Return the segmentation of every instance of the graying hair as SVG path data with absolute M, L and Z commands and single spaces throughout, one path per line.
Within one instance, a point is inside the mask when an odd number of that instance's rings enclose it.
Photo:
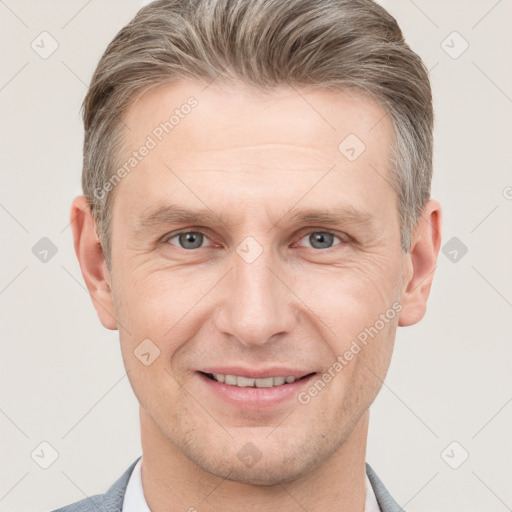
M 119 31 L 100 59 L 82 106 L 85 132 L 82 183 L 84 194 L 89 201 L 101 245 L 110 269 L 111 241 L 111 208 L 114 190 L 100 197 L 95 193 L 112 177 L 122 152 L 125 129 L 122 117 L 130 105 L 145 92 L 158 85 L 183 79 L 208 83 L 221 76 L 223 81 L 242 82 L 264 92 L 286 85 L 307 89 L 358 90 L 370 94 L 390 116 L 394 129 L 394 139 L 390 182 L 398 197 L 402 252 L 409 252 L 413 229 L 430 194 L 433 151 L 433 114 L 431 90 L 427 71 L 419 56 L 409 48 L 396 21 L 387 11 L 371 0 L 158 0 L 142 8 L 130 22 Z

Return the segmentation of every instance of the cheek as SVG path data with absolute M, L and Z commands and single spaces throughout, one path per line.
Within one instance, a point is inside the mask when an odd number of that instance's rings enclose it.
M 136 332 L 140 336 L 153 336 L 157 340 L 168 338 L 171 331 L 187 322 L 187 317 L 206 294 L 211 286 L 211 279 L 198 273 L 188 275 L 170 269 L 144 274 L 140 268 L 130 273 L 129 277 L 119 286 L 115 290 L 115 295 L 121 299 L 116 301 L 118 317 L 127 324 L 127 329 Z
M 399 288 L 396 282 L 399 276 L 393 267 L 377 266 L 354 266 L 346 268 L 304 279 L 303 290 L 310 289 L 307 304 L 320 320 L 316 320 L 318 328 L 329 347 L 331 354 L 323 373 L 332 376 L 328 385 L 333 396 L 340 397 L 339 407 L 333 414 L 346 415 L 352 410 L 364 410 L 374 399 L 381 386 L 390 361 L 399 314 L 401 306 L 397 300 L 399 296 Z
M 136 294 L 134 289 L 125 297 L 120 313 L 120 317 L 125 329 L 120 329 L 120 343 L 123 362 L 133 391 L 141 405 L 148 410 L 153 410 L 155 405 L 162 408 L 166 411 L 172 411 L 182 398 L 183 385 L 182 381 L 183 375 L 178 375 L 171 370 L 170 362 L 182 344 L 187 338 L 185 333 L 177 327 L 172 331 L 166 322 L 173 311 L 172 307 L 160 300 L 154 295 L 145 296 Z M 179 320 L 178 314 L 175 323 Z
M 387 322 L 381 321 L 366 327 L 339 348 L 336 360 L 339 364 L 334 369 L 339 371 L 333 381 L 333 395 L 341 397 L 340 406 L 338 413 L 342 417 L 356 417 L 355 410 L 361 413 L 369 407 L 374 400 L 382 386 L 390 361 L 393 350 L 397 319 L 392 319 Z
M 172 385 L 176 392 L 180 385 L 172 381 L 172 377 L 168 373 L 169 361 L 173 353 L 177 350 L 174 341 L 180 339 L 172 330 L 173 325 L 181 326 L 179 320 L 184 314 L 168 292 L 166 288 L 159 286 L 157 281 L 140 280 L 134 275 L 132 279 L 125 279 L 122 284 L 113 287 L 116 307 L 116 316 L 118 320 L 121 351 L 125 367 L 133 389 L 139 400 L 143 403 L 145 398 L 139 395 L 152 386 L 154 392 Z
M 399 273 L 396 268 L 383 265 L 368 265 L 360 264 L 345 267 L 305 273 L 294 281 L 294 290 L 298 297 L 302 298 L 307 306 L 321 322 L 317 322 L 327 339 L 334 339 L 334 344 L 337 351 L 343 350 L 347 343 L 367 327 L 369 327 L 379 320 L 380 316 L 388 311 L 399 297 Z M 391 316 L 395 317 L 393 309 Z

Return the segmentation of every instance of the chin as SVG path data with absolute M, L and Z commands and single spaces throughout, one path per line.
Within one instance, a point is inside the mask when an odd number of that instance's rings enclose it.
M 331 452 L 326 453 L 314 446 L 308 453 L 304 445 L 298 448 L 296 453 L 287 453 L 273 447 L 262 451 L 258 460 L 250 460 L 247 466 L 240 458 L 241 449 L 238 453 L 228 450 L 222 455 L 211 450 L 207 456 L 197 452 L 188 454 L 190 459 L 204 471 L 217 477 L 230 481 L 248 485 L 269 486 L 291 483 L 302 478 L 324 462 Z
M 222 468 L 210 468 L 204 467 L 205 470 L 219 477 L 230 481 L 249 485 L 270 486 L 293 482 L 301 477 L 305 472 L 305 468 L 299 468 L 297 467 L 284 469 L 280 463 L 271 464 L 262 465 L 258 464 L 251 468 L 241 468 L 239 464 L 233 465 L 227 465 Z

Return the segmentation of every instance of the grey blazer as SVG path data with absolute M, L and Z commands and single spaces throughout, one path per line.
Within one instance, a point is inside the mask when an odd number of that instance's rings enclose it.
M 108 490 L 105 494 L 100 494 L 92 496 L 53 511 L 54 512 L 122 512 L 123 501 L 128 481 L 135 465 L 140 458 L 139 456 L 123 474 Z M 404 512 L 404 510 L 396 503 L 370 465 L 366 463 L 366 472 L 371 483 L 379 505 L 382 512 Z

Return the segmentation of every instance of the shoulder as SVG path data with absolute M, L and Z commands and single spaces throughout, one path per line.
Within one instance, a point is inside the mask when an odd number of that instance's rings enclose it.
M 51 512 L 122 512 L 123 501 L 129 479 L 134 468 L 140 458 L 139 456 L 108 490 L 105 494 L 99 494 L 91 496 L 53 511 Z

